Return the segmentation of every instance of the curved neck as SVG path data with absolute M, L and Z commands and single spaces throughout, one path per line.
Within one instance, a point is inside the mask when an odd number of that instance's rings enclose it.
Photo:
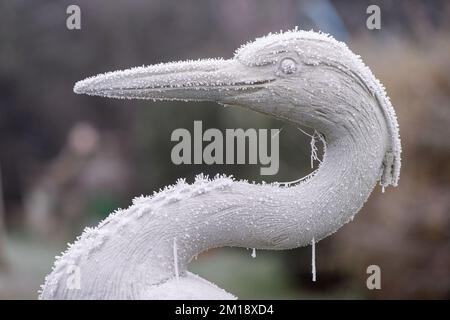
M 386 150 L 387 130 L 383 117 L 374 99 L 364 99 L 360 105 L 353 107 L 359 111 L 345 116 L 345 121 L 321 122 L 316 128 L 325 135 L 327 147 L 323 162 L 313 177 L 292 187 L 283 187 L 275 185 L 257 185 L 222 177 L 211 181 L 201 178 L 191 185 L 182 182 L 151 197 L 135 199 L 134 204 L 126 210 L 108 217 L 97 229 L 89 231 L 82 236 L 55 266 L 53 274 L 60 273 L 59 279 L 54 281 L 48 280 L 43 295 L 81 297 L 94 294 L 96 298 L 140 298 L 149 287 L 174 277 L 176 270 L 183 276 L 191 259 L 207 249 L 224 246 L 234 246 L 265 249 L 287 249 L 310 244 L 313 238 L 317 241 L 336 231 L 359 211 L 379 179 Z M 82 278 L 81 290 L 68 290 L 61 282 L 68 278 L 64 271 L 69 264 L 80 266 Z M 299 119 L 305 120 L 305 115 L 300 115 Z
M 184 273 L 190 260 L 201 252 L 215 247 L 230 246 L 264 249 L 285 249 L 308 245 L 313 240 L 317 241 L 329 235 L 351 220 L 364 204 L 380 177 L 388 139 L 388 130 L 382 113 L 373 97 L 365 96 L 367 92 L 360 92 L 363 99 L 359 100 L 357 106 L 346 106 L 347 110 L 358 110 L 358 112 L 346 114 L 343 121 L 322 121 L 316 126 L 325 136 L 327 149 L 322 163 L 313 177 L 292 187 L 281 187 L 274 185 L 258 185 L 241 182 L 230 182 L 220 179 L 209 182 L 199 181 L 187 188 L 204 188 L 204 192 L 184 197 L 180 190 L 179 195 L 180 199 L 159 212 L 163 217 L 159 227 L 159 235 L 154 235 L 154 217 L 149 217 L 150 231 L 143 225 L 143 233 L 153 238 L 147 240 L 155 243 L 159 238 L 158 247 L 152 249 L 152 257 L 144 255 L 140 258 L 152 265 L 164 266 L 165 272 L 160 273 L 158 281 L 174 276 L 174 241 L 176 242 L 177 266 L 180 275 Z M 298 117 L 304 121 L 305 115 Z

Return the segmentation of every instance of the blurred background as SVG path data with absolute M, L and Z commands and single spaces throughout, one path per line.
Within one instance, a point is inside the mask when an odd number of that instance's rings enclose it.
M 310 281 L 311 247 L 284 252 L 258 252 L 254 260 L 249 250 L 224 248 L 209 251 L 193 262 L 190 269 L 241 298 L 280 298 L 297 299 L 320 298 L 450 298 L 450 1 L 327 1 L 212 0 L 208 1 L 123 0 L 35 1 L 0 1 L 0 299 L 36 299 L 39 287 L 58 254 L 88 225 L 94 226 L 116 208 L 129 206 L 133 197 L 148 194 L 185 176 L 190 182 L 199 172 L 232 174 L 237 178 L 261 181 L 258 165 L 220 166 L 172 165 L 170 133 L 177 128 L 193 129 L 193 120 L 203 120 L 203 128 L 280 128 L 280 171 L 276 176 L 263 178 L 267 181 L 292 181 L 311 172 L 309 137 L 281 122 L 252 112 L 208 103 L 125 101 L 76 95 L 72 91 L 75 82 L 95 74 L 135 66 L 175 60 L 214 57 L 229 58 L 241 44 L 270 32 L 295 28 L 321 30 L 347 43 L 354 52 L 358 53 L 386 87 L 398 115 L 403 147 L 401 180 L 398 188 L 388 188 L 384 195 L 378 186 L 356 219 L 333 235 L 317 244 L 317 282 Z M 381 30 L 366 29 L 366 7 L 375 3 L 381 8 Z M 366 268 L 373 263 L 381 267 L 382 290 L 368 290 Z M 81 7 L 81 30 L 67 30 L 66 9 L 72 3 Z

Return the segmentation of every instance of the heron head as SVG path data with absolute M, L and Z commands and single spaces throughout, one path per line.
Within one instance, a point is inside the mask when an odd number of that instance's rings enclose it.
M 258 39 L 241 47 L 231 59 L 207 59 L 166 63 L 112 72 L 95 76 L 76 83 L 74 92 L 117 98 L 198 101 L 212 101 L 225 104 L 242 106 L 257 111 L 283 117 L 283 111 L 293 108 L 310 107 L 317 89 L 324 90 L 324 83 L 327 87 L 334 76 L 329 57 L 339 54 L 342 50 L 338 42 L 322 34 L 300 31 L 292 31 L 287 33 L 273 34 Z M 282 104 L 284 109 L 279 109 Z
M 328 112 L 327 108 L 335 108 L 336 102 L 348 95 L 342 91 L 348 88 L 341 84 L 353 77 L 354 82 L 361 83 L 360 78 L 353 76 L 358 68 L 356 56 L 348 50 L 345 44 L 338 42 L 324 34 L 295 30 L 289 32 L 274 34 L 259 38 L 239 48 L 232 59 L 207 59 L 166 63 L 112 72 L 95 76 L 76 83 L 74 91 L 80 93 L 118 98 L 163 100 L 212 101 L 229 105 L 235 105 L 298 123 L 299 118 L 305 124 L 318 119 L 317 115 Z M 317 127 L 317 122 L 310 125 Z

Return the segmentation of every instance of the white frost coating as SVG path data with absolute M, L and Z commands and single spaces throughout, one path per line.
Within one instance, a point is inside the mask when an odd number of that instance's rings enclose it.
M 315 282 L 316 280 L 316 245 L 314 237 L 313 238 L 311 242 L 312 248 L 312 260 L 311 264 L 312 268 L 312 281 Z
M 226 246 L 280 250 L 313 244 L 336 231 L 353 218 L 363 205 L 378 181 L 384 187 L 397 184 L 400 170 L 400 142 L 395 114 L 383 87 L 366 66 L 343 44 L 324 34 L 294 30 L 261 38 L 240 48 L 232 59 L 202 60 L 163 64 L 108 73 L 77 82 L 75 92 L 109 97 L 163 100 L 210 100 L 226 105 L 236 105 L 273 116 L 292 123 L 313 128 L 327 148 L 318 169 L 306 179 L 298 180 L 291 184 L 253 184 L 246 181 L 235 181 L 230 177 L 218 176 L 211 180 L 201 174 L 192 185 L 182 180 L 149 197 L 137 197 L 128 209 L 115 211 L 95 228 L 88 228 L 55 262 L 52 272 L 47 276 L 40 295 L 41 299 L 135 299 L 220 298 L 229 299 L 234 297 L 209 282 L 187 272 L 187 264 L 200 253 L 211 248 Z M 81 290 L 71 290 L 67 286 L 67 266 L 79 265 L 81 274 Z M 280 61 L 289 57 L 289 70 L 280 67 Z
M 179 277 L 178 262 L 178 258 L 177 247 L 176 238 L 174 238 L 173 245 L 173 249 L 174 265 L 174 269 L 176 281 L 179 281 Z
M 177 281 L 172 278 L 161 284 L 150 287 L 149 288 L 143 298 L 150 300 L 170 300 L 174 299 L 187 300 L 235 300 L 236 297 L 222 289 L 194 274 L 187 272 L 185 276 L 178 281 Z

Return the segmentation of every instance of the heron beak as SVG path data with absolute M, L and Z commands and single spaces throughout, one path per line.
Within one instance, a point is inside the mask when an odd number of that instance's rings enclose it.
M 253 72 L 249 72 L 249 67 L 236 60 L 211 59 L 207 60 L 190 61 L 161 64 L 145 67 L 140 67 L 98 75 L 75 83 L 74 93 L 102 96 L 116 98 L 166 100 L 203 101 L 231 102 L 244 92 L 253 92 L 261 89 L 274 80 L 263 75 L 255 76 Z

